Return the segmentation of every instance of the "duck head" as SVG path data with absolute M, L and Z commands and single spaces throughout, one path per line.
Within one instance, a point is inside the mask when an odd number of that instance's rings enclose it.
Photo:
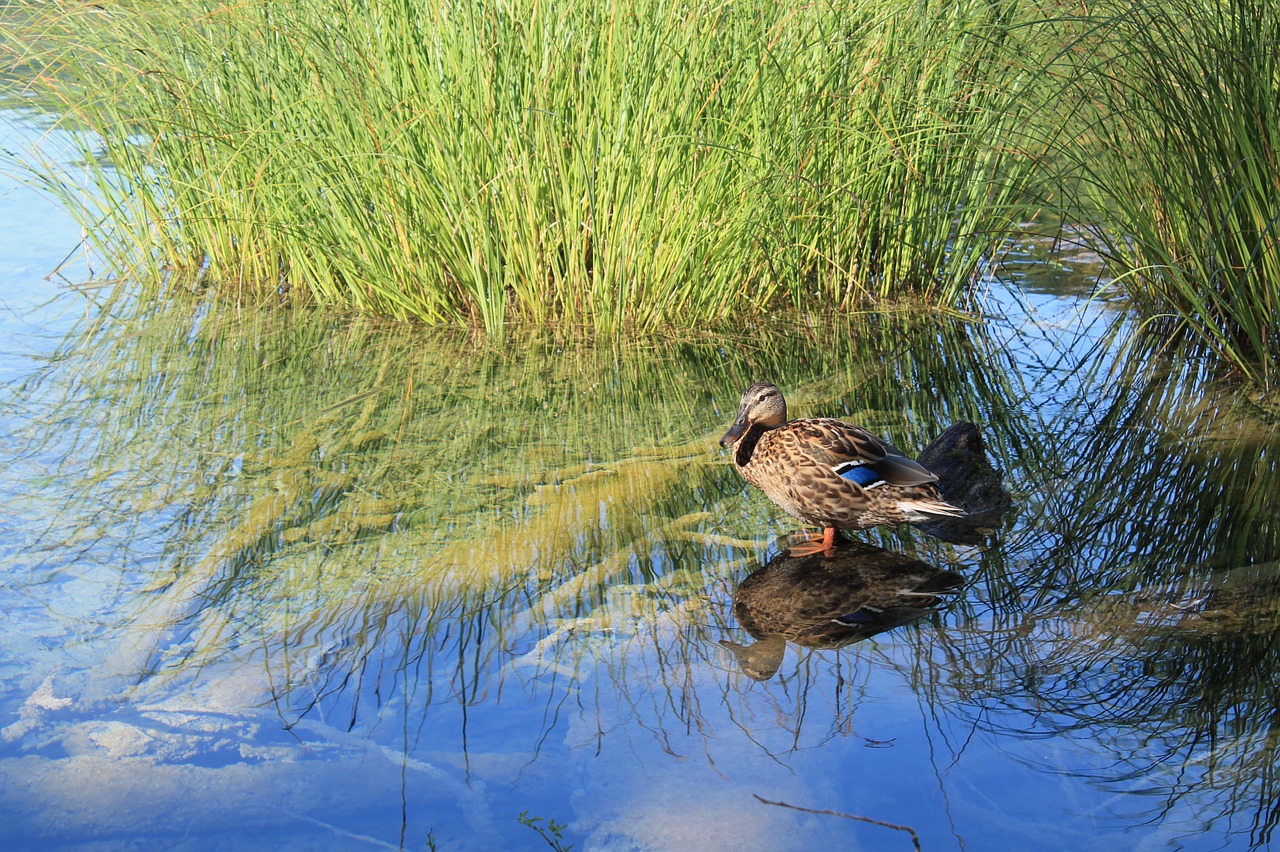
M 760 426 L 762 431 L 783 426 L 787 421 L 786 402 L 781 392 L 775 385 L 765 382 L 759 382 L 750 386 L 742 395 L 737 417 L 731 427 L 720 440 L 720 447 L 726 447 L 736 443 L 754 426 Z

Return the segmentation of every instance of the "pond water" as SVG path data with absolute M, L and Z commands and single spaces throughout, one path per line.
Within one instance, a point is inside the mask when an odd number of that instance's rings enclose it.
M 1280 820 L 1280 545 L 1275 516 L 1280 437 L 1274 424 L 1193 360 L 1114 344 L 1117 307 L 1085 298 L 1100 270 L 1084 253 L 1053 261 L 1038 242 L 1016 245 L 982 297 L 983 322 L 884 316 L 834 322 L 752 324 L 728 335 L 592 346 L 517 336 L 498 347 L 458 333 L 298 311 L 246 310 L 215 303 L 144 303 L 89 287 L 85 259 L 46 281 L 81 236 L 51 204 L 5 176 L 0 202 L 0 847 L 20 848 L 801 849 L 815 848 L 928 849 L 1206 849 L 1267 847 Z M 794 523 L 742 482 L 717 444 L 747 383 L 763 377 L 784 387 L 794 415 L 846 416 L 916 452 L 955 421 L 977 423 L 1014 504 L 995 528 L 961 544 L 912 528 L 868 530 L 842 561 L 817 572 L 786 557 Z M 796 623 L 809 595 L 839 595 L 849 630 Z M 34 144 L 34 129 L 9 113 L 4 148 Z

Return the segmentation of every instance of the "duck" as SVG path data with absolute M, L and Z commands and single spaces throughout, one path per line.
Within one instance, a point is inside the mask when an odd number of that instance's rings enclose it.
M 720 440 L 720 447 L 732 448 L 732 462 L 742 477 L 785 511 L 807 526 L 821 528 L 821 534 L 805 535 L 802 542 L 791 550 L 794 555 L 834 555 L 839 530 L 860 530 L 882 525 L 923 522 L 938 517 L 964 517 L 966 511 L 944 500 L 936 485 L 938 476 L 865 428 L 834 418 L 787 419 L 787 405 L 781 390 L 771 382 L 756 382 L 743 392 L 735 421 Z

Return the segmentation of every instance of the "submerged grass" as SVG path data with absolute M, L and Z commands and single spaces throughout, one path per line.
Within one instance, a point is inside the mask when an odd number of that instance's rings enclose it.
M 905 447 L 918 448 L 956 419 L 989 423 L 991 444 L 1004 457 L 1033 457 L 1035 450 L 1005 358 L 982 325 L 932 318 L 874 317 L 823 327 L 783 328 L 739 339 L 682 334 L 683 340 L 572 345 L 510 334 L 504 346 L 454 330 L 430 330 L 368 318 L 344 320 L 306 309 L 243 311 L 214 298 L 193 315 L 187 298 L 120 300 L 113 312 L 72 335 L 45 369 L 25 383 L 16 404 L 33 411 L 50 399 L 48 412 L 15 436 L 14 466 L 46 481 L 70 528 L 54 520 L 38 546 L 65 546 L 64 535 L 88 535 L 93 544 L 78 564 L 98 568 L 137 593 L 122 600 L 132 624 L 98 672 L 91 692 L 105 697 L 157 667 L 177 677 L 233 648 L 276 647 L 299 658 L 297 669 L 273 674 L 280 689 L 314 697 L 312 653 L 338 635 L 348 638 L 325 662 L 361 678 L 364 658 L 402 627 L 418 642 L 449 646 L 463 629 L 488 638 L 528 630 L 541 641 L 568 625 L 607 625 L 631 618 L 636 607 L 696 607 L 706 598 L 706 581 L 763 550 L 774 532 L 793 528 L 764 500 L 752 498 L 715 443 L 735 413 L 741 389 L 761 375 L 785 384 L 797 413 L 850 416 Z M 485 655 L 505 654 L 507 646 L 487 640 Z
M 90 236 L 113 261 L 167 266 L 176 282 L 198 277 L 246 295 L 278 294 L 437 323 L 466 323 L 495 332 L 512 319 L 583 324 L 606 330 L 695 324 L 787 305 L 828 312 L 905 296 L 946 304 L 962 295 L 1015 221 L 1035 162 L 1025 140 L 1028 77 L 1014 3 L 859 0 L 853 3 L 707 5 L 659 0 L 598 4 L 408 2 L 127 0 L 112 5 L 49 2 L 6 62 L 40 69 L 32 84 L 71 122 L 88 129 L 82 174 L 41 167 L 49 188 L 86 217 Z M 83 209 L 87 182 L 95 208 Z

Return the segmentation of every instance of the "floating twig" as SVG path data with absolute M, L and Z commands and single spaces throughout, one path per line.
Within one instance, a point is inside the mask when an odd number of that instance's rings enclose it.
M 908 826 L 895 824 L 864 816 L 855 815 L 827 809 L 814 809 L 776 801 L 767 800 L 756 794 L 752 794 L 756 799 L 764 804 L 788 808 L 817 815 L 830 815 L 865 822 L 895 830 L 907 832 L 911 836 L 914 847 L 918 852 L 922 848 L 919 836 L 915 830 Z

